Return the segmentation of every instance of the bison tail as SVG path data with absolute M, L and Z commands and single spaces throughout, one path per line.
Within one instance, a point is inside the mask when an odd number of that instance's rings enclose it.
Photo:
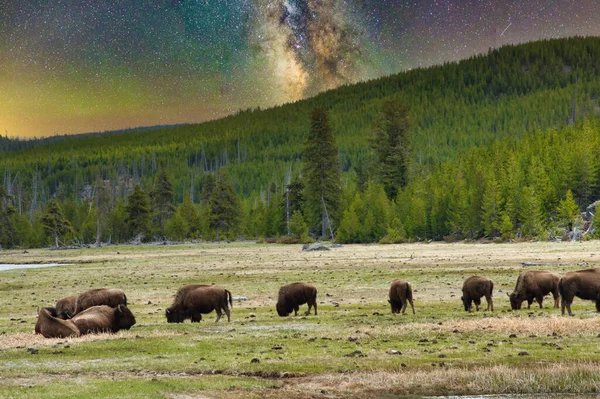
M 225 290 L 228 298 L 229 305 L 232 309 L 233 306 L 232 305 L 232 296 L 230 291 L 229 290 Z
M 558 290 L 561 298 L 565 297 L 564 296 L 564 292 L 563 279 L 561 278 L 558 283 Z
M 596 302 L 596 308 L 597 312 L 600 312 L 600 299 L 597 299 Z
M 489 293 L 490 297 L 493 296 L 493 291 L 494 285 L 493 281 L 490 280 L 490 289 Z

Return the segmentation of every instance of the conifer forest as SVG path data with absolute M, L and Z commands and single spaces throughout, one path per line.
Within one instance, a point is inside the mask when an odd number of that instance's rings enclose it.
M 588 238 L 600 237 L 600 218 L 592 205 L 600 196 L 600 38 L 577 37 L 506 46 L 456 63 L 414 70 L 325 92 L 309 99 L 268 109 L 248 109 L 208 123 L 28 140 L 0 137 L 0 245 L 4 248 L 19 248 L 170 241 L 251 239 L 284 242 L 304 242 L 326 238 L 342 243 L 396 243 L 412 241 L 482 239 L 488 240 Z

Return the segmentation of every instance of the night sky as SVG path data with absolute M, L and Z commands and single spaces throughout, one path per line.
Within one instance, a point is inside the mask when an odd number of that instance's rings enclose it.
M 206 121 L 251 107 L 266 107 L 303 98 L 339 85 L 377 77 L 405 70 L 464 58 L 487 51 L 491 47 L 546 38 L 579 35 L 600 35 L 600 0 L 416 0 L 111 0 L 0 0 L 0 132 L 22 137 L 111 130 L 130 127 Z

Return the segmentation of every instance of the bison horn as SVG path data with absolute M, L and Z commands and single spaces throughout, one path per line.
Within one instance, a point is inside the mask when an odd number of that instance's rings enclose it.
M 170 309 L 166 309 L 166 313 L 169 314 L 171 313 L 171 310 Z
M 510 298 L 510 294 L 508 293 L 505 294 Z

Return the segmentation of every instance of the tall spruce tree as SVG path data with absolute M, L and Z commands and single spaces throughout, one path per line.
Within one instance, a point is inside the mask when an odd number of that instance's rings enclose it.
M 327 111 L 322 108 L 315 108 L 312 113 L 310 128 L 304 147 L 303 157 L 304 167 L 303 174 L 305 181 L 305 205 L 307 212 L 306 217 L 312 231 L 320 231 L 321 236 L 330 235 L 333 239 L 333 232 L 340 210 L 342 190 L 341 177 L 341 164 L 338 153 L 338 149 L 331 128 Z
M 175 210 L 173 185 L 169 180 L 167 172 L 165 169 L 160 169 L 158 175 L 156 186 L 150 193 L 152 214 L 152 218 L 155 227 L 159 233 L 163 233 L 166 226 L 167 221 L 172 217 Z
M 375 154 L 375 173 L 378 181 L 382 184 L 389 199 L 395 199 L 398 193 L 399 189 L 404 188 L 408 182 L 408 165 L 410 149 L 410 142 L 408 134 L 410 126 L 409 111 L 409 107 L 397 99 L 391 99 L 384 103 L 379 114 L 370 138 L 370 142 Z
M 145 192 L 139 185 L 135 185 L 133 193 L 128 198 L 128 203 L 125 208 L 127 215 L 126 220 L 131 236 L 136 236 L 141 235 L 143 241 L 148 241 L 151 237 L 151 229 L 150 206 L 147 194 Z
M 52 237 L 55 247 L 59 247 L 62 241 L 63 245 L 66 237 L 74 233 L 73 227 L 67 218 L 65 217 L 59 204 L 54 198 L 48 202 L 48 204 L 42 218 L 42 223 L 43 227 L 48 233 Z
M 225 172 L 221 171 L 214 190 L 209 202 L 209 225 L 211 229 L 215 231 L 217 240 L 221 239 L 223 235 L 230 239 L 235 239 L 239 225 L 241 210 L 239 199 L 228 176 Z

